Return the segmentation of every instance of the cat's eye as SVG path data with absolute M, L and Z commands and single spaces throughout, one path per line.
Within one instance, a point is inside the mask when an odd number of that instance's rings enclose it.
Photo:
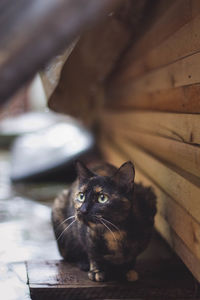
M 85 198 L 85 194 L 81 192 L 80 192 L 77 197 L 77 200 L 80 202 L 84 202 Z
M 104 204 L 102 203 L 106 203 L 108 200 L 108 196 L 107 196 L 104 194 L 100 194 L 98 197 L 98 202 Z

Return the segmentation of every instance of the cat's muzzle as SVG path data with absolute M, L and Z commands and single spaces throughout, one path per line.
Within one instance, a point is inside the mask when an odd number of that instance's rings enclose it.
M 78 211 L 77 214 L 77 219 L 82 222 L 87 224 L 88 222 L 88 214 L 86 212 Z
M 89 223 L 95 223 L 94 217 L 93 219 L 88 213 L 80 211 L 77 212 L 77 217 L 78 221 L 79 221 L 87 225 L 89 225 Z

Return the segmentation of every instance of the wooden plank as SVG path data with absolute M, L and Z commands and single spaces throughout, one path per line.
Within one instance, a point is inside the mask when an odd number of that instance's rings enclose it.
M 106 107 L 110 109 L 124 110 L 137 109 L 141 110 L 162 111 L 168 112 L 187 113 L 200 113 L 200 84 L 195 84 L 195 85 L 179 87 L 166 90 L 162 90 L 157 92 L 149 93 L 143 93 L 135 95 L 132 90 L 131 86 L 126 88 L 121 85 L 119 87 L 114 85 L 107 90 L 107 98 Z
M 168 64 L 185 57 L 194 53 L 200 50 L 200 37 L 199 33 L 200 23 L 200 16 L 198 16 L 182 27 L 177 31 L 171 35 L 159 45 L 151 50 L 143 56 L 138 59 L 134 59 L 130 60 L 128 65 L 122 70 L 123 74 L 123 80 L 128 80 L 129 78 L 133 79 L 138 77 L 151 70 Z M 200 11 L 196 11 L 196 13 L 200 14 Z M 134 48 L 132 51 L 134 52 Z
M 142 182 L 146 186 L 152 186 L 156 194 L 157 198 L 157 206 L 158 214 L 162 216 L 167 222 L 170 226 L 182 240 L 200 262 L 200 223 L 196 222 L 195 219 L 191 216 L 175 201 L 164 192 L 153 182 L 150 179 L 137 169 L 136 170 L 136 182 Z
M 157 215 L 155 225 L 158 231 L 163 237 L 171 246 L 176 252 L 187 266 L 198 281 L 200 282 L 200 262 L 190 251 L 187 247 L 178 236 L 164 219 L 159 215 Z
M 115 128 L 112 132 L 116 134 L 121 133 L 119 134 L 127 138 L 132 142 L 155 156 L 168 162 L 173 165 L 198 177 L 200 177 L 200 147 L 181 142 L 169 139 L 162 137 L 155 136 L 150 134 L 133 131 L 129 130 L 129 128 L 121 128 L 119 125 L 119 128 Z
M 200 82 L 200 71 L 199 67 L 200 53 L 196 53 L 186 57 L 166 66 L 160 68 L 152 71 L 137 79 L 133 80 L 130 77 L 129 79 L 123 78 L 123 73 L 113 84 L 112 89 L 115 88 L 117 93 L 121 89 L 126 89 L 128 94 L 130 92 L 133 98 L 139 94 L 156 92 L 169 89 L 178 87 L 183 86 L 195 84 Z
M 61 51 L 73 41 L 76 37 L 100 18 L 107 15 L 112 10 L 114 5 L 119 1 L 115 0 L 84 0 L 86 1 L 78 0 L 56 0 L 58 1 L 50 0 L 42 1 L 38 0 L 32 1 L 21 0 L 17 1 L 8 0 L 1 3 L 0 24 L 0 99 L 2 103 L 18 88 L 24 83 L 31 79 L 35 72 L 42 68 L 50 59 Z
M 189 22 L 196 16 L 199 14 L 200 10 L 199 0 L 177 0 L 173 2 L 173 5 L 166 7 L 165 12 L 162 16 L 158 14 L 154 21 L 145 33 L 141 37 L 131 48 L 122 62 L 123 66 L 127 67 L 131 61 L 136 61 L 140 57 L 145 55 L 149 50 L 154 48 L 160 44 L 175 32 L 183 26 Z
M 110 143 L 113 142 L 113 147 L 117 148 L 119 152 L 121 151 L 123 155 L 134 162 L 137 167 L 170 196 L 182 207 L 192 216 L 193 216 L 198 223 L 200 223 L 200 207 L 199 203 L 200 199 L 199 197 L 200 193 L 200 188 L 183 177 L 170 168 L 159 161 L 150 155 L 146 153 L 128 141 L 123 137 L 119 136 L 115 137 L 112 135 L 109 136 Z
M 200 144 L 200 115 L 196 114 L 186 114 L 150 112 L 133 111 L 131 112 L 109 112 L 105 111 L 102 115 L 101 123 L 105 130 L 112 124 L 113 127 L 117 127 L 136 131 L 144 132 L 173 139 L 179 141 L 187 143 Z
M 135 182 L 142 182 L 146 186 L 152 186 L 156 194 L 157 198 L 157 207 L 159 214 L 163 216 L 173 229 L 176 233 L 184 242 L 193 254 L 200 260 L 200 223 L 195 220 L 192 216 L 188 214 L 186 210 L 183 208 L 167 194 L 156 184 L 151 179 L 146 176 L 136 167 L 136 173 Z M 129 159 L 127 157 L 116 150 L 109 142 L 104 139 L 104 144 L 103 149 L 108 160 L 110 162 L 118 166 L 119 166 L 125 161 Z
M 189 272 L 181 262 L 171 253 L 162 240 L 155 235 L 149 248 L 144 258 L 139 258 L 137 265 L 137 270 L 140 274 L 140 278 L 137 282 L 131 283 L 114 282 L 98 283 L 90 281 L 87 277 L 87 273 L 82 271 L 75 267 L 62 261 L 46 261 L 36 262 L 32 261 L 27 263 L 27 272 L 29 281 L 29 285 L 32 299 L 42 300 L 49 299 L 97 299 L 113 299 L 120 298 L 124 299 L 128 298 L 135 299 L 147 297 L 153 299 L 166 297 L 174 299 L 183 297 L 190 298 L 194 297 L 193 282 L 193 278 Z M 154 248 L 164 251 L 164 255 L 155 254 Z M 199 295 L 200 291 L 196 294 Z
M 180 206 L 170 197 L 161 190 L 157 184 L 155 183 L 136 168 L 136 182 L 143 182 L 143 184 L 153 186 L 157 196 L 158 208 L 159 213 L 156 215 L 155 222 L 155 226 L 158 231 L 178 254 L 191 271 L 198 281 L 200 281 L 200 260 L 196 258 L 199 257 L 199 245 L 196 249 L 196 243 L 200 243 L 199 228 L 199 223 L 194 220 L 191 216 L 186 213 L 184 209 Z M 109 139 L 104 138 L 104 142 L 103 147 L 106 156 L 110 162 L 115 163 L 116 159 L 121 165 L 121 161 L 126 160 L 131 158 L 129 154 L 126 156 L 125 152 L 120 152 L 118 148 L 114 148 Z M 142 160 L 143 163 L 146 164 L 146 160 Z M 170 222 L 170 227 L 168 224 Z M 171 230 L 171 225 L 173 228 Z M 149 168 L 149 165 L 146 167 Z M 181 241 L 180 236 L 182 239 Z

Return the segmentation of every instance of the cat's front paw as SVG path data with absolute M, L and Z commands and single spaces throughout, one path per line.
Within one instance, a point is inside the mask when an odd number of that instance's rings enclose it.
M 137 272 L 134 270 L 130 270 L 126 273 L 126 277 L 129 282 L 133 282 L 138 280 L 138 276 L 139 277 Z
M 105 272 L 98 270 L 92 270 L 88 272 L 88 278 L 93 281 L 101 282 L 105 281 L 106 276 Z

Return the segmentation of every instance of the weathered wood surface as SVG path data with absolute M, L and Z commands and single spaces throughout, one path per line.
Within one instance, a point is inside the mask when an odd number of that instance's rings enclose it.
M 156 194 L 157 198 L 157 208 L 159 213 L 170 225 L 177 234 L 184 242 L 190 250 L 200 261 L 200 220 L 196 221 L 185 209 L 185 208 L 179 205 L 176 200 L 169 196 L 169 190 L 163 191 L 155 182 L 156 180 L 154 176 L 150 177 L 146 176 L 136 167 L 136 182 L 142 182 L 146 186 L 152 186 Z M 110 145 L 108 145 L 104 139 L 104 146 L 103 148 L 110 162 L 117 164 L 119 166 L 126 160 L 130 158 L 125 156 L 117 152 L 115 148 Z M 107 144 L 107 148 L 107 150 L 105 146 Z
M 185 58 L 179 60 L 173 63 L 158 69 L 154 70 L 135 80 L 127 79 L 129 80 L 123 79 L 123 73 L 120 78 L 120 79 L 113 83 L 112 89 L 114 89 L 113 95 L 111 95 L 112 98 L 119 93 L 118 98 L 121 97 L 121 101 L 126 101 L 126 98 L 131 96 L 132 100 L 140 94 L 151 93 L 189 85 L 196 84 L 200 82 L 200 73 L 199 68 L 200 52 L 192 55 Z M 123 99 L 122 95 L 128 95 Z
M 42 68 L 52 57 L 71 43 L 75 37 L 76 37 L 92 24 L 112 10 L 113 6 L 119 1 L 115 0 L 84 0 L 86 1 L 78 0 L 48 0 L 44 1 L 38 0 L 30 1 L 22 0 L 13 2 L 12 0 L 3 0 L 0 5 L 1 12 L 0 15 L 0 99 L 2 103 L 18 88 L 24 83 L 31 79 L 35 72 Z
M 162 216 L 170 226 L 182 240 L 194 255 L 198 259 L 200 264 L 200 222 L 197 222 L 192 216 L 188 214 L 186 210 L 179 205 L 178 205 L 176 201 L 169 196 L 162 190 L 153 181 L 143 174 L 138 170 L 136 170 L 136 182 L 142 182 L 146 186 L 152 186 L 156 194 L 157 198 L 157 205 L 158 215 Z M 159 231 L 159 226 L 155 226 Z M 200 273 L 199 276 L 200 279 Z
M 175 61 L 187 56 L 191 55 L 200 50 L 200 38 L 199 34 L 200 22 L 200 16 L 198 16 L 188 23 L 182 27 L 170 37 L 162 42 L 161 44 L 136 61 L 130 62 L 130 66 L 125 71 L 127 80 L 129 77 L 133 80 L 138 77 L 149 71 L 168 64 Z M 197 12 L 200 13 L 200 11 Z
M 155 136 L 150 134 L 133 131 L 128 128 L 122 128 L 120 127 L 116 130 L 115 128 L 116 134 L 120 134 L 128 139 L 135 144 L 157 157 L 164 160 L 169 163 L 194 175 L 200 178 L 200 147 L 198 146 L 186 144 L 179 141 L 171 140 L 166 138 Z
M 110 124 L 115 128 L 118 126 L 125 131 L 128 129 L 134 132 L 136 131 L 153 134 L 153 135 L 165 137 L 175 140 L 187 143 L 194 144 L 200 144 L 200 114 L 185 114 L 154 112 L 147 111 L 143 112 L 139 111 L 125 111 L 117 112 L 105 111 L 102 115 L 102 125 L 104 129 L 109 128 Z
M 119 144 L 112 144 L 111 139 L 107 139 L 103 136 L 102 141 L 102 148 L 108 161 L 119 166 L 125 161 L 129 159 L 135 162 L 136 168 L 136 182 L 141 182 L 146 186 L 152 186 L 157 196 L 157 206 L 158 212 L 155 219 L 155 227 L 181 258 L 196 278 L 200 281 L 200 218 L 199 220 L 200 214 L 197 214 L 198 220 L 195 220 L 185 208 L 183 203 L 181 202 L 182 198 L 178 199 L 185 193 L 186 196 L 184 201 L 192 201 L 193 190 L 184 189 L 185 182 L 190 187 L 190 183 L 185 180 L 182 180 L 178 174 L 174 173 L 165 166 L 160 163 L 156 163 L 155 159 L 151 158 L 146 154 L 132 146 L 128 147 L 129 151 L 127 151 L 127 147 L 120 147 L 123 140 L 119 139 Z M 176 191 L 175 201 L 171 195 L 175 195 L 174 191 Z M 184 190 L 183 193 L 179 194 L 180 188 Z M 151 169 L 152 165 L 155 165 L 154 170 Z M 199 193 L 196 195 L 199 200 Z M 151 164 L 147 161 L 151 161 Z M 140 166 L 142 170 L 138 168 Z M 171 172 L 172 178 L 170 175 Z
M 139 170 L 140 170 L 150 178 L 182 207 L 191 215 L 194 217 L 197 222 L 200 222 L 200 207 L 199 203 L 200 187 L 192 183 L 165 164 L 156 159 L 152 156 L 146 153 L 137 147 L 132 143 L 123 137 L 121 136 L 114 137 L 113 133 L 107 140 L 107 149 L 112 147 L 116 149 L 120 153 L 128 160 L 129 159 L 133 161 Z M 105 148 L 104 154 L 109 153 Z M 111 151 L 109 157 L 109 159 L 113 155 Z M 104 150 L 104 145 L 102 145 L 102 150 Z
M 37 262 L 28 262 L 27 266 L 28 282 L 30 289 L 32 299 L 42 300 L 49 299 L 96 299 L 124 299 L 128 298 L 135 299 L 148 299 L 164 299 L 164 297 L 175 299 L 183 297 L 187 299 L 200 296 L 200 290 L 195 290 L 194 285 L 194 280 L 190 273 L 180 261 L 169 250 L 160 238 L 155 235 L 148 249 L 138 261 L 136 267 L 140 275 L 138 282 L 130 283 L 115 282 L 99 283 L 91 282 L 87 277 L 87 273 L 81 271 L 73 266 L 61 261 Z
M 200 10 L 200 4 L 198 0 L 177 0 L 175 1 L 164 1 L 166 2 L 159 1 L 159 5 L 162 5 L 158 9 L 157 13 L 152 19 L 151 23 L 145 31 L 141 33 L 140 37 L 132 46 L 126 55 L 120 63 L 123 67 L 123 71 L 126 67 L 130 67 L 137 61 L 141 58 L 147 55 L 151 50 L 156 48 L 169 38 L 171 36 L 185 25 L 190 22 L 199 14 Z M 122 69 L 119 70 L 122 71 Z
M 162 15 L 158 15 L 153 21 L 149 28 L 141 35 L 140 39 L 136 40 L 126 53 L 117 64 L 109 80 L 107 87 L 107 107 L 114 108 L 130 108 L 145 109 L 178 112 L 200 112 L 200 104 L 199 89 L 200 75 L 198 65 L 200 54 L 199 30 L 200 24 L 200 5 L 198 0 L 185 0 L 181 1 L 177 0 L 172 3 L 165 11 Z
M 156 111 L 172 112 L 183 113 L 200 113 L 200 84 L 194 84 L 196 85 L 186 86 L 159 91 L 151 93 L 143 93 L 135 95 L 132 92 L 131 87 L 124 88 L 124 84 L 120 86 L 122 87 L 119 91 L 118 85 L 114 89 L 109 89 L 107 93 L 108 99 L 106 107 L 113 110 L 123 110 L 121 109 L 127 110 L 134 109 Z
M 146 32 L 138 42 L 130 49 L 128 54 L 123 59 L 121 72 L 123 73 L 123 78 L 129 79 L 130 78 L 133 80 L 138 77 L 151 70 L 166 65 L 196 52 L 200 50 L 199 34 L 200 18 L 200 6 L 198 0 L 190 1 L 174 1 L 174 4 L 169 9 L 165 11 L 164 16 L 160 17 L 158 21 L 154 24 L 150 30 Z M 166 19 L 166 23 L 162 22 L 164 17 Z M 164 34 L 165 40 L 161 40 Z M 170 36 L 166 34 L 170 32 Z M 153 49 L 151 45 L 153 42 Z M 173 27 L 174 31 L 171 31 Z M 147 41 L 144 41 L 146 37 Z M 150 41 L 151 37 L 153 41 Z
M 155 222 L 155 225 L 158 231 L 168 243 L 175 251 L 183 261 L 193 274 L 198 281 L 200 282 L 200 262 L 188 248 L 179 237 L 162 216 L 158 215 L 157 214 Z

